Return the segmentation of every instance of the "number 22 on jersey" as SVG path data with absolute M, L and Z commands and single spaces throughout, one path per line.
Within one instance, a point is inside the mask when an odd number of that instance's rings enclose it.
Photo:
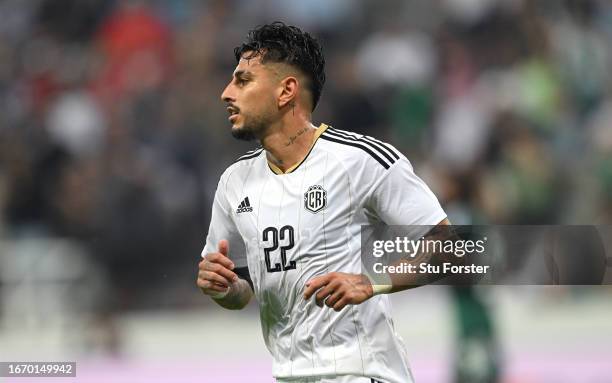
M 266 267 L 268 272 L 278 272 L 296 269 L 296 261 L 291 261 L 287 262 L 287 251 L 293 248 L 295 244 L 294 233 L 293 227 L 289 225 L 285 225 L 279 229 L 275 227 L 268 227 L 263 230 L 261 239 L 269 244 L 264 248 L 264 252 Z M 280 252 L 281 263 L 275 263 L 274 268 L 272 265 L 271 256 L 278 248 Z

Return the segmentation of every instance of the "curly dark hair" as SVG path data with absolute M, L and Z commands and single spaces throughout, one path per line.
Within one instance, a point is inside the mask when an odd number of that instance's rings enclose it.
M 308 79 L 307 87 L 312 95 L 313 111 L 319 100 L 325 80 L 325 61 L 321 46 L 317 40 L 308 33 L 303 31 L 297 27 L 288 25 L 282 22 L 275 22 L 270 24 L 259 26 L 249 32 L 245 41 L 239 46 L 235 48 L 234 52 L 237 62 L 241 59 L 246 52 L 252 52 L 244 58 L 251 58 L 260 55 L 262 63 L 269 62 L 286 63 L 300 70 Z

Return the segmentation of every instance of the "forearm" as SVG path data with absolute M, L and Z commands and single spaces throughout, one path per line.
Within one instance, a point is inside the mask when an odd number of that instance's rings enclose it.
M 452 252 L 442 250 L 443 246 L 438 247 L 434 246 L 432 251 L 421 251 L 417 254 L 413 254 L 410 258 L 403 258 L 396 261 L 391 264 L 389 269 L 396 270 L 409 270 L 401 272 L 391 272 L 376 276 L 372 281 L 374 293 L 391 293 L 431 284 L 451 275 L 448 273 L 436 271 L 442 270 L 441 265 L 446 263 L 454 265 L 460 265 L 464 263 L 464 258 L 455 256 Z M 436 226 L 427 234 L 423 238 L 424 241 L 438 241 L 441 243 L 445 243 L 449 241 L 456 241 L 460 239 L 451 226 L 449 221 L 445 219 Z M 426 270 L 436 270 L 423 272 L 422 265 L 427 265 Z
M 417 272 L 413 273 L 395 273 L 389 275 L 389 285 L 390 283 L 389 293 L 397 292 L 427 285 L 434 283 L 449 276 L 443 273 L 426 273 Z M 438 266 L 443 263 L 438 256 L 440 254 L 432 254 L 420 259 L 416 262 L 413 260 L 401 260 L 394 264 L 395 267 L 406 267 L 409 265 L 413 265 L 417 269 L 422 262 L 433 266 Z M 454 264 L 457 262 L 449 262 Z
M 216 303 L 225 308 L 231 310 L 239 310 L 243 308 L 248 304 L 250 300 L 253 295 L 253 292 L 249 284 L 245 279 L 239 279 L 230 285 L 229 290 L 227 294 L 221 298 L 212 298 Z
M 372 289 L 374 295 L 394 293 L 430 284 L 435 282 L 445 276 L 443 275 L 437 275 L 417 273 L 390 273 L 383 275 L 378 275 L 374 278 L 370 278 Z M 400 260 L 391 266 L 398 268 L 410 264 L 415 265 L 414 260 Z M 419 263 L 424 261 L 420 259 Z

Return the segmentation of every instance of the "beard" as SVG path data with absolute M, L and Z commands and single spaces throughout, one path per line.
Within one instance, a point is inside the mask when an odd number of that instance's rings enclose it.
M 256 137 L 252 130 L 249 129 L 244 126 L 240 128 L 233 128 L 231 129 L 231 133 L 233 137 L 239 140 L 246 141 L 252 141 L 256 139 Z
M 231 133 L 233 137 L 239 140 L 247 141 L 251 141 L 255 140 L 260 137 L 262 132 L 264 132 L 269 123 L 267 119 L 263 117 L 251 118 L 244 116 L 244 122 L 242 127 L 236 128 L 231 128 Z

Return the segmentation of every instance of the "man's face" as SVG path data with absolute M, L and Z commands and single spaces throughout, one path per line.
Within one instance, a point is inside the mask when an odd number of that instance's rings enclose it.
M 278 107 L 275 93 L 279 85 L 279 80 L 274 74 L 271 65 L 263 65 L 259 55 L 249 59 L 241 58 L 234 72 L 232 79 L 221 95 L 222 100 L 227 104 L 227 108 L 230 115 L 229 120 L 232 125 L 232 135 L 238 139 L 251 140 L 261 137 L 266 128 L 278 117 Z M 247 58 L 250 52 L 246 52 Z

